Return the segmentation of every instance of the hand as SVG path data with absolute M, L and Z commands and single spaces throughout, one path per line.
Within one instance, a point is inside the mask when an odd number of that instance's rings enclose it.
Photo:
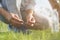
M 9 18 L 8 16 L 8 20 L 10 24 L 11 25 L 15 27 L 21 27 L 19 26 L 23 24 L 23 20 L 19 19 L 18 15 L 16 14 L 11 13 L 11 17 Z
M 35 21 L 35 17 L 34 19 L 33 15 L 29 15 L 31 14 L 27 15 L 26 20 L 27 18 L 27 24 L 30 26 L 34 26 Z
M 23 24 L 23 20 L 19 19 L 18 15 L 13 13 L 9 13 L 9 12 L 2 8 L 0 8 L 0 13 L 3 17 L 4 15 L 5 20 L 6 18 L 7 23 L 8 23 L 13 26 L 18 27 L 20 27 L 21 24 Z

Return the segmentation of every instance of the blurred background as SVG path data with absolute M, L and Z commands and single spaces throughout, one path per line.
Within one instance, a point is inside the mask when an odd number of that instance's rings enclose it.
M 0 40 L 60 40 L 60 32 L 56 33 L 51 33 L 50 29 L 44 30 L 31 30 L 34 31 L 30 34 L 22 34 L 22 32 L 20 33 L 16 33 L 11 30 L 12 31 L 8 31 L 8 25 L 1 21 L 0 22 Z M 53 7 L 53 9 L 57 9 L 57 11 L 59 15 L 60 18 L 60 0 L 55 0 L 57 1 L 52 0 L 48 0 L 51 2 L 49 3 L 48 1 L 42 0 L 41 1 L 37 0 L 36 2 L 38 2 L 38 4 L 40 7 L 44 7 L 43 6 L 51 9 L 51 5 Z M 39 8 L 35 10 L 37 10 L 41 8 L 37 7 Z M 52 3 L 53 5 L 50 4 Z M 55 3 L 53 3 L 54 1 Z M 56 2 L 57 2 L 58 3 L 56 3 Z M 45 6 L 45 4 L 46 4 L 46 5 Z

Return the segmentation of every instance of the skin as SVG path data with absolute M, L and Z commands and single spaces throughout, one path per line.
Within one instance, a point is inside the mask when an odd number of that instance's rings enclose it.
M 0 8 L 0 15 L 4 16 L 5 18 L 8 22 L 8 24 L 9 24 L 16 27 L 20 27 L 20 25 L 22 25 L 24 23 L 22 19 L 18 19 L 20 18 L 16 15 L 18 14 L 10 13 L 4 9 L 2 8 Z M 29 9 L 27 11 L 26 9 L 27 17 L 26 15 L 27 23 L 26 21 L 27 25 L 32 26 L 34 25 L 35 21 L 35 20 L 33 16 L 33 10 Z
M 35 19 L 33 15 L 33 10 L 29 9 L 27 11 L 26 9 L 27 17 L 26 15 L 27 24 L 30 26 L 34 26 L 35 22 Z
M 19 27 L 22 23 L 23 25 L 23 20 L 19 19 L 17 15 L 15 14 L 10 13 L 5 10 L 2 8 L 0 8 L 0 15 L 4 16 L 6 20 L 7 20 L 9 24 L 12 24 L 10 25 L 17 27 L 15 26 Z

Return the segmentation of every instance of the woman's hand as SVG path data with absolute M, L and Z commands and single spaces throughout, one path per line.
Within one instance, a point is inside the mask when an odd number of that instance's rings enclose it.
M 10 13 L 4 9 L 2 8 L 0 8 L 0 15 L 4 16 L 4 18 L 8 21 L 6 22 L 13 26 L 18 27 L 20 27 L 21 24 L 23 24 L 23 20 L 19 18 L 17 14 L 11 13 Z
M 11 17 L 9 18 L 8 16 L 8 21 L 10 24 L 11 25 L 15 27 L 21 27 L 19 26 L 23 24 L 23 20 L 21 19 L 19 19 L 18 15 L 13 13 L 11 13 Z
M 26 16 L 28 26 L 29 25 L 30 26 L 34 26 L 35 20 L 34 16 L 30 14 Z

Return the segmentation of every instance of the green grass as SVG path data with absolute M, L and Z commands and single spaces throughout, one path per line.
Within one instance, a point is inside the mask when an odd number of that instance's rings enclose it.
M 53 34 L 49 31 L 51 30 L 42 30 L 44 31 L 36 30 L 32 30 L 32 33 L 28 34 L 23 34 L 22 32 L 18 33 L 19 32 L 8 31 L 7 26 L 7 25 L 1 22 L 0 23 L 0 40 L 60 40 L 60 32 L 58 33 L 53 33 Z

